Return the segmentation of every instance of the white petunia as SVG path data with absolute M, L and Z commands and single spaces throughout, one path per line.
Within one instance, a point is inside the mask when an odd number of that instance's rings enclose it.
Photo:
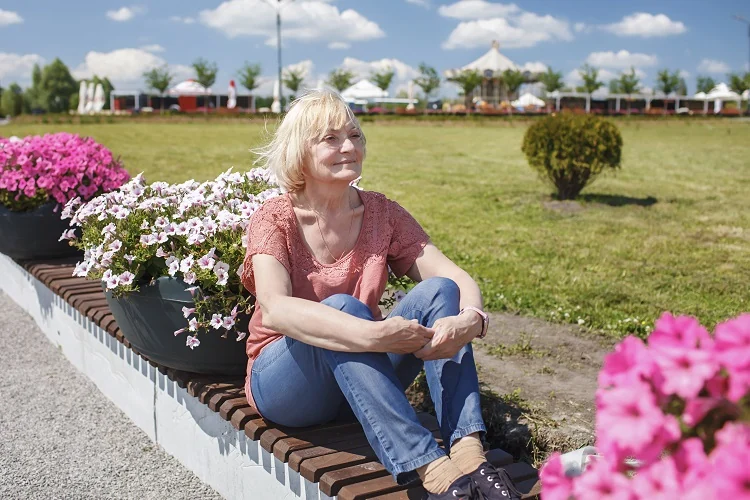
M 196 309 L 194 308 L 190 308 L 183 306 L 182 309 L 183 316 L 187 319 L 190 315 L 194 313 Z
M 223 318 L 222 325 L 223 327 L 228 330 L 232 328 L 234 326 L 235 322 L 234 318 L 231 316 L 226 316 Z
M 188 329 L 191 331 L 197 331 L 198 327 L 198 322 L 196 318 L 191 318 L 188 322 Z
M 213 314 L 211 320 L 210 319 L 210 324 L 214 329 L 218 329 L 222 327 L 223 325 L 222 316 L 219 314 Z
M 183 282 L 184 280 L 186 284 L 193 284 L 197 280 L 197 276 L 193 271 L 189 271 L 184 273 L 183 278 Z
M 162 231 L 158 233 L 157 240 L 158 243 L 164 243 L 168 241 L 168 236 L 166 232 L 164 231 Z
M 188 336 L 186 342 L 186 346 L 191 348 L 192 349 L 199 346 L 200 345 L 200 341 L 198 340 L 197 336 Z
M 184 273 L 188 272 L 190 270 L 194 263 L 194 259 L 192 255 L 188 255 L 188 257 L 184 258 L 180 263 L 180 271 Z
M 119 251 L 122 247 L 122 242 L 119 240 L 114 240 L 114 241 L 110 243 L 108 248 L 112 251 L 115 252 Z
M 75 229 L 70 229 L 63 232 L 58 241 L 75 239 Z
M 176 261 L 170 264 L 167 271 L 170 276 L 174 277 L 175 275 L 179 270 L 179 263 Z
M 119 283 L 119 277 L 115 275 L 113 275 L 106 281 L 107 287 L 107 289 L 113 289 L 117 287 Z
M 247 334 L 247 332 L 238 332 L 238 336 L 236 340 L 238 342 L 242 341 L 246 336 Z
M 126 271 L 119 275 L 119 284 L 122 285 L 129 285 L 133 283 L 134 277 L 135 277 L 133 273 Z
M 109 269 L 108 269 L 103 273 L 102 277 L 102 281 L 107 281 L 111 278 L 113 274 L 111 270 Z
M 202 269 L 207 270 L 212 269 L 215 263 L 214 259 L 208 255 L 203 255 L 198 261 L 198 266 Z

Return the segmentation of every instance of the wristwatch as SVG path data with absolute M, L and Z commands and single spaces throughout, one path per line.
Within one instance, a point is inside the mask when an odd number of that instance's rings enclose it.
M 471 306 L 466 306 L 459 312 L 459 316 L 460 315 L 467 311 L 473 311 L 480 315 L 482 319 L 482 330 L 480 334 L 477 338 L 482 339 L 486 336 L 488 330 L 489 322 L 489 316 L 483 311 L 478 308 Z

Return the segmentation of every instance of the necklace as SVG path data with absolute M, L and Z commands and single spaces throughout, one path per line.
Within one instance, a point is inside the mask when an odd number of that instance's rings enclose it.
M 304 198 L 306 205 L 313 211 L 315 215 L 316 225 L 319 231 L 319 233 L 326 249 L 333 260 L 336 261 L 340 260 L 347 252 L 346 249 L 338 258 L 333 255 L 323 234 L 319 221 L 321 218 L 325 220 L 309 202 L 304 194 L 300 193 Z M 352 215 L 350 218 L 350 224 L 349 229 L 347 235 L 347 241 L 349 240 L 351 233 L 353 225 L 354 216 Z M 351 210 L 351 203 L 350 208 Z

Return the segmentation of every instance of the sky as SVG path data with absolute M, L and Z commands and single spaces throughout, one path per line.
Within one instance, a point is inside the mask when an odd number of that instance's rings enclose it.
M 418 65 L 423 62 L 442 72 L 468 64 L 488 51 L 494 39 L 500 43 L 500 51 L 519 66 L 534 71 L 550 68 L 562 72 L 568 85 L 581 83 L 577 71 L 585 62 L 600 69 L 600 79 L 606 82 L 634 66 L 645 88 L 654 88 L 656 73 L 662 69 L 681 70 L 692 93 L 697 75 L 708 75 L 721 82 L 729 71 L 748 71 L 749 48 L 748 25 L 732 19 L 735 14 L 750 20 L 750 3 L 746 0 L 632 0 L 628 2 L 576 0 L 554 1 L 533 0 L 504 3 L 486 0 L 281 0 L 283 66 L 304 70 L 306 86 L 313 87 L 334 68 L 347 68 L 361 78 L 389 66 L 395 71 L 392 96 L 418 74 Z M 262 66 L 262 84 L 255 94 L 270 95 L 277 69 L 275 0 L 165 0 L 130 3 L 119 0 L 0 0 L 0 85 L 5 87 L 13 81 L 28 87 L 34 63 L 46 64 L 59 56 L 77 77 L 107 76 L 118 90 L 145 90 L 142 73 L 167 63 L 178 80 L 194 76 L 190 64 L 199 57 L 216 62 L 219 70 L 213 92 L 223 93 L 245 61 Z M 457 86 L 444 80 L 437 95 L 456 96 Z

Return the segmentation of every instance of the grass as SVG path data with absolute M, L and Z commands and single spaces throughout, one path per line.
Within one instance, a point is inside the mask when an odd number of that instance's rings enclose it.
M 628 332 L 644 333 L 662 311 L 693 315 L 709 326 L 750 308 L 750 123 L 722 120 L 621 120 L 616 121 L 624 136 L 623 169 L 616 174 L 605 174 L 584 190 L 580 202 L 572 205 L 550 203 L 550 188 L 539 181 L 519 151 L 526 125 L 516 122 L 472 121 L 468 127 L 456 122 L 441 124 L 364 123 L 369 145 L 363 187 L 385 193 L 409 209 L 444 252 L 478 279 L 490 310 L 515 312 L 558 321 L 583 324 L 603 331 L 616 338 Z M 252 156 L 247 149 L 259 145 L 265 136 L 262 124 L 194 121 L 186 122 L 75 124 L 12 124 L 1 129 L 4 135 L 23 135 L 64 130 L 93 136 L 121 156 L 131 173 L 145 171 L 148 180 L 182 181 L 189 178 L 208 179 L 232 166 L 240 170 L 251 167 Z

